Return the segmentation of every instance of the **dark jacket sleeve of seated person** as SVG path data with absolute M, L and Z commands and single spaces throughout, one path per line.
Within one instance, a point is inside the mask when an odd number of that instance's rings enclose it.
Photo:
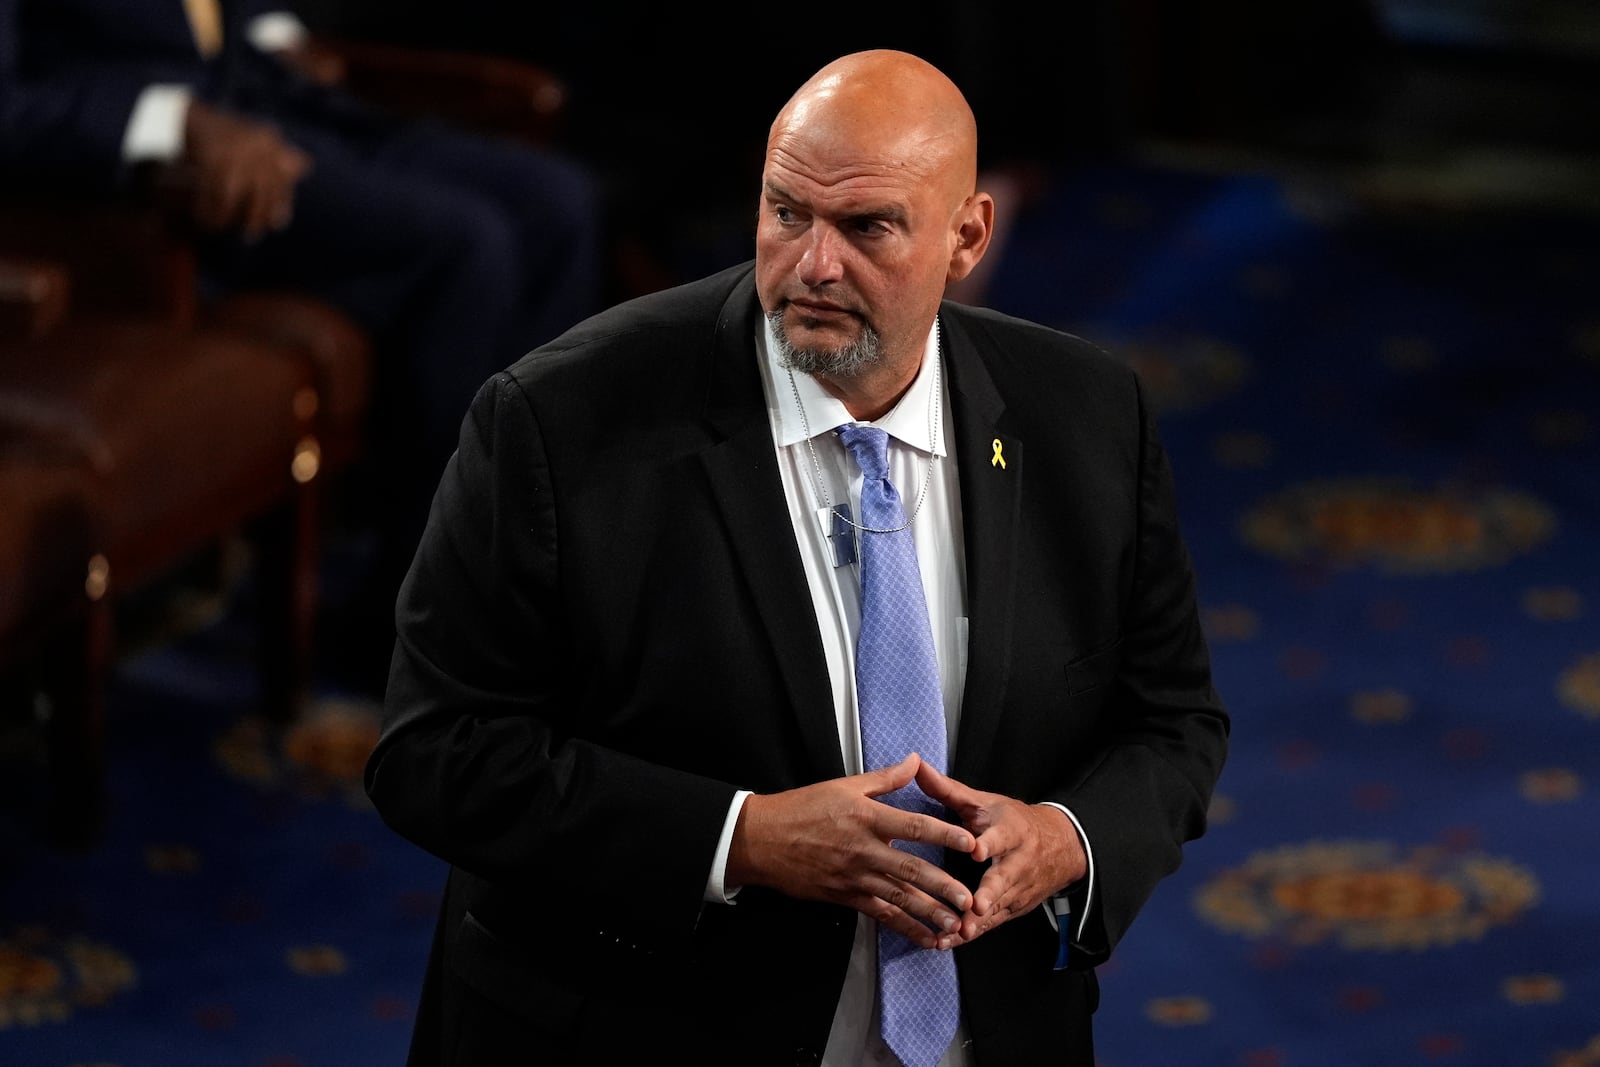
M 347 136 L 377 135 L 392 128 L 393 122 L 349 95 L 315 84 L 249 44 L 244 31 L 250 17 L 288 5 L 257 0 L 223 0 L 224 46 L 211 59 L 200 54 L 182 0 L 0 0 L 0 177 L 24 183 L 48 180 L 98 192 L 109 192 L 125 184 L 132 173 L 123 144 L 137 103 L 151 85 L 182 86 L 198 99 L 283 126 L 309 121 Z
M 459 1043 L 471 1028 L 605 1062 L 605 1056 L 664 1046 L 698 1050 L 706 1063 L 786 1063 L 824 1044 L 852 942 L 853 912 L 749 887 L 730 905 L 702 901 L 716 843 L 736 788 L 775 792 L 843 774 L 825 660 L 778 472 L 753 349 L 759 311 L 747 265 L 607 311 L 487 382 L 474 401 L 397 609 L 398 638 L 381 737 L 367 769 L 368 791 L 388 824 L 453 867 L 423 1009 Z M 1099 890 L 1072 970 L 1054 972 L 1055 938 L 1042 914 L 1013 920 L 957 951 L 964 1005 L 981 1063 L 1056 1049 L 1061 1026 L 1094 1010 L 1094 973 L 1160 880 L 1177 867 L 1182 843 L 1198 835 L 1226 747 L 1227 716 L 1213 688 L 1166 462 L 1133 373 L 1091 346 L 1053 330 L 947 303 L 942 315 L 968 556 L 969 668 L 953 774 L 974 787 L 1071 807 L 1094 844 Z M 993 439 L 1005 439 L 1006 471 L 991 464 Z

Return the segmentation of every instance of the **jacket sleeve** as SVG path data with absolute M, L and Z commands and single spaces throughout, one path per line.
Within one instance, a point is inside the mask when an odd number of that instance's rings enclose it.
M 602 709 L 586 706 L 582 650 L 563 628 L 563 597 L 584 584 L 563 571 L 559 531 L 562 525 L 550 455 L 522 384 L 503 373 L 482 387 L 463 424 L 458 449 L 441 478 L 430 519 L 396 606 L 397 637 L 380 736 L 365 773 L 368 793 L 387 824 L 426 850 L 481 877 L 528 888 L 531 895 L 567 893 L 576 880 L 586 906 L 636 908 L 640 893 L 649 892 L 653 922 L 694 924 L 724 818 L 735 793 L 733 786 L 640 759 L 592 740 L 604 734 Z
M 134 61 L 102 60 L 55 67 L 45 73 L 32 73 L 18 8 L 21 0 L 0 0 L 0 170 L 7 174 L 34 174 L 68 178 L 85 186 L 111 188 L 125 175 L 121 147 L 136 101 L 150 81 L 145 71 Z
M 1123 609 L 1118 668 L 1098 759 L 1078 783 L 1052 797 L 1076 814 L 1095 851 L 1095 893 L 1076 949 L 1079 963 L 1089 967 L 1105 960 L 1161 880 L 1179 867 L 1182 845 L 1204 833 L 1207 808 L 1227 751 L 1230 720 L 1212 681 L 1208 651 L 1200 624 L 1192 564 L 1179 529 L 1171 472 L 1143 391 L 1138 398 L 1140 433 L 1137 464 L 1136 536 L 1132 577 Z

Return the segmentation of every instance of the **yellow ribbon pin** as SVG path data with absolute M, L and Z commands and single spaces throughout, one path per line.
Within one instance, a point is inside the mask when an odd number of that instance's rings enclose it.
M 993 451 L 991 462 L 991 466 L 998 466 L 1003 469 L 1006 467 L 1006 462 L 1002 452 L 1002 441 L 997 438 L 992 441 Z

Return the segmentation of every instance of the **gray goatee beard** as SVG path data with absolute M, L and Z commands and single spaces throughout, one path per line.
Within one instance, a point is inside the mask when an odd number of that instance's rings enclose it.
M 786 368 L 815 376 L 820 375 L 837 379 L 849 379 L 878 364 L 881 359 L 881 344 L 879 336 L 870 324 L 864 322 L 861 335 L 855 341 L 838 349 L 798 348 L 789 341 L 783 329 L 786 306 L 767 315 L 776 341 L 779 364 Z

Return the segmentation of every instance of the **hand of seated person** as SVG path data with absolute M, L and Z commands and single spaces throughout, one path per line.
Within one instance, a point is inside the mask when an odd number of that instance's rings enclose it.
M 295 186 L 311 169 L 311 157 L 285 140 L 272 125 L 243 117 L 197 100 L 190 104 L 185 121 L 185 149 L 181 165 L 188 185 L 188 208 L 196 224 L 208 232 L 238 232 L 247 240 L 255 240 L 270 231 L 286 226 L 292 218 Z
M 342 55 L 335 50 L 322 46 L 308 38 L 290 45 L 272 50 L 271 54 L 280 62 L 311 81 L 323 86 L 334 87 L 344 82 L 347 74 L 346 63 Z

